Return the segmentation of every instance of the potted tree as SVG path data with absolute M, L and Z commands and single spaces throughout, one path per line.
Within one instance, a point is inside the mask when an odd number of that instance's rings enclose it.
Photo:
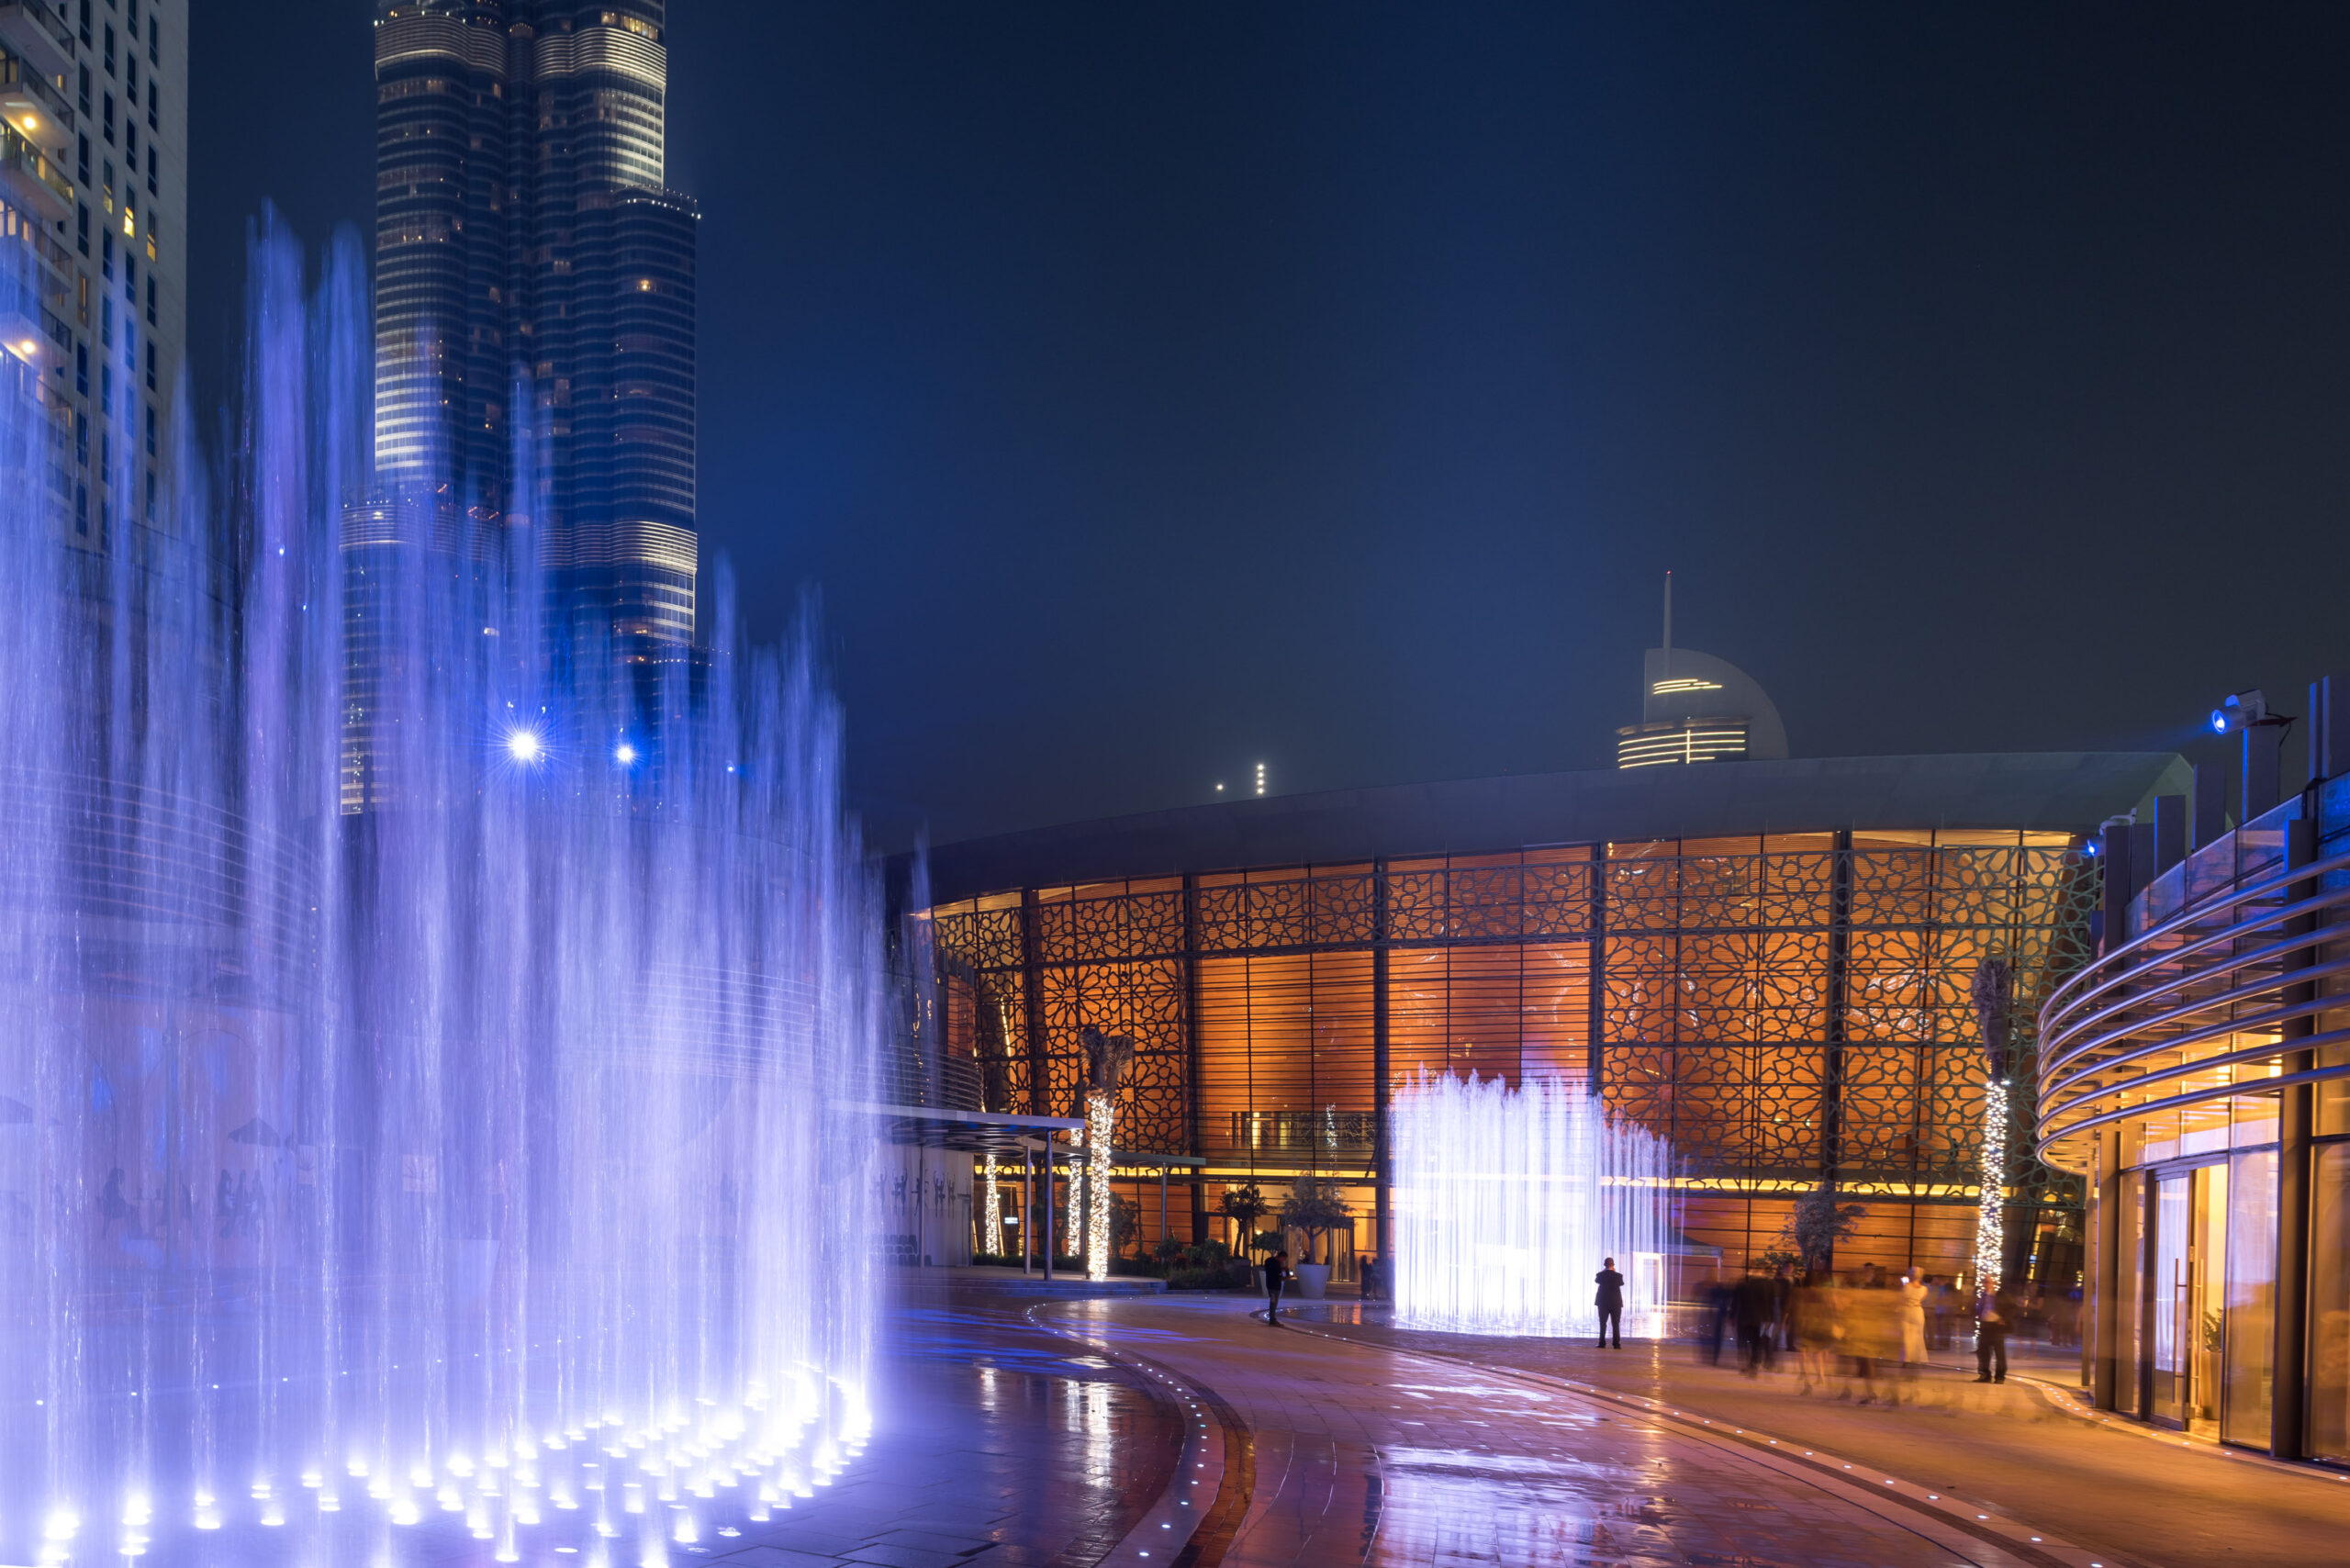
M 1324 1298 L 1331 1268 L 1326 1263 L 1314 1261 L 1322 1236 L 1351 1223 L 1351 1215 L 1332 1184 L 1314 1177 L 1300 1177 L 1281 1207 L 1280 1217 L 1284 1229 L 1304 1236 L 1304 1260 L 1295 1266 L 1301 1298 L 1317 1300 Z
M 1252 1183 L 1226 1189 L 1219 1199 L 1218 1213 L 1234 1223 L 1234 1234 L 1244 1254 L 1252 1247 L 1256 1222 L 1270 1210 L 1261 1192 Z

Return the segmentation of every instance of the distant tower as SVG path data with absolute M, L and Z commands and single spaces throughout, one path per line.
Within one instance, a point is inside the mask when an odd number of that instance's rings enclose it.
M 1788 754 L 1785 733 L 1777 711 L 1758 683 L 1729 662 L 1689 649 L 1674 649 L 1672 640 L 1672 582 L 1670 571 L 1665 577 L 1662 645 L 1645 651 L 1641 692 L 1642 722 L 1617 730 L 1618 768 L 1735 759 L 1756 760 L 1785 759 Z
M 666 67 L 662 0 L 379 0 L 375 39 L 377 114 L 375 473 L 385 501 L 439 513 L 409 529 L 445 547 L 463 508 L 477 530 L 527 522 L 539 528 L 539 557 L 560 573 L 574 609 L 610 623 L 626 658 L 657 657 L 693 642 L 696 607 L 695 203 L 665 187 Z M 514 473 L 518 438 L 543 436 L 546 465 L 537 473 Z M 370 544 L 398 521 L 379 514 Z
M 592 640 L 610 633 L 621 666 L 657 666 L 689 657 L 696 637 L 696 203 L 666 188 L 665 0 L 377 0 L 374 46 L 377 106 L 374 493 L 344 511 L 346 677 L 343 807 L 359 812 L 386 799 L 376 763 L 394 717 L 386 711 L 393 598 L 409 551 L 494 556 L 505 540 L 550 573 L 550 623 Z

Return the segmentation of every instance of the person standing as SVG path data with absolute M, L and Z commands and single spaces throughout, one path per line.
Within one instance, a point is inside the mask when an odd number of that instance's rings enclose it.
M 1278 1308 L 1283 1288 L 1290 1276 L 1286 1252 L 1277 1251 L 1268 1257 L 1263 1266 L 1263 1276 L 1268 1301 L 1267 1320 L 1270 1326 L 1278 1327 Z
M 1978 1317 L 1976 1353 L 1978 1375 L 1975 1381 L 1979 1383 L 2003 1383 L 2008 1371 L 2007 1340 L 2021 1313 L 2019 1302 L 2003 1282 L 1985 1305 Z
M 1595 1300 L 1599 1318 L 1599 1348 L 1609 1348 L 1612 1328 L 1614 1349 L 1621 1349 L 1620 1334 L 1623 1297 L 1624 1277 L 1616 1270 L 1614 1258 L 1604 1259 L 1604 1268 L 1595 1276 L 1596 1288 Z

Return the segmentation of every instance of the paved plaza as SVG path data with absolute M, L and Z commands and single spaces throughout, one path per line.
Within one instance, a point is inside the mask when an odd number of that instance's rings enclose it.
M 1353 1564 L 1784 1568 L 2170 1568 L 2338 1561 L 2350 1519 L 2350 1484 L 2164 1442 L 2064 1414 L 2031 1385 L 1977 1390 L 1955 1367 L 1926 1373 L 1898 1409 L 1795 1393 L 1791 1380 L 1754 1380 L 1696 1363 L 1687 1345 L 1638 1343 L 1609 1356 L 1569 1342 L 1401 1333 L 1343 1305 L 1272 1328 L 1246 1296 L 1039 1297 L 955 1285 L 916 1287 L 893 1314 L 880 1428 L 869 1450 L 834 1487 L 708 1555 L 757 1568 L 1116 1563 L 1131 1568 Z

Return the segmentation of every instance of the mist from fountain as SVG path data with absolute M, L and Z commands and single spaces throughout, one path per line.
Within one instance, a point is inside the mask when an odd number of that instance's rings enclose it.
M 429 548 L 346 545 L 344 503 L 362 488 L 372 350 L 356 244 L 334 247 L 313 291 L 291 240 L 269 230 L 253 245 L 242 409 L 214 482 L 149 498 L 144 452 L 92 452 L 129 504 L 61 531 L 46 497 L 52 473 L 77 477 L 72 433 L 20 361 L 0 399 L 0 559 L 13 591 L 0 642 L 0 1562 L 393 1564 L 415 1560 L 660 1564 L 822 1485 L 866 1439 L 877 1182 L 866 1125 L 830 1107 L 870 1099 L 883 998 L 878 897 L 839 806 L 840 717 L 798 654 L 739 653 L 722 592 L 710 656 L 629 662 L 608 629 L 548 616 L 558 599 L 526 522 Z M 130 396 L 138 362 L 129 314 L 100 354 L 106 396 Z M 344 678 L 348 630 L 375 649 L 366 681 Z M 206 473 L 185 427 L 169 473 Z
M 1597 1329 L 1595 1275 L 1611 1256 L 1627 1280 L 1624 1328 L 1651 1338 L 1662 1332 L 1673 1196 L 1671 1151 L 1644 1128 L 1612 1118 L 1582 1083 L 1556 1077 L 1536 1078 L 1514 1089 L 1505 1080 L 1431 1074 L 1424 1070 L 1392 1101 L 1391 1137 L 1395 1239 L 1393 1292 L 1399 1324 L 1456 1332 L 1550 1336 L 1591 1335 Z

